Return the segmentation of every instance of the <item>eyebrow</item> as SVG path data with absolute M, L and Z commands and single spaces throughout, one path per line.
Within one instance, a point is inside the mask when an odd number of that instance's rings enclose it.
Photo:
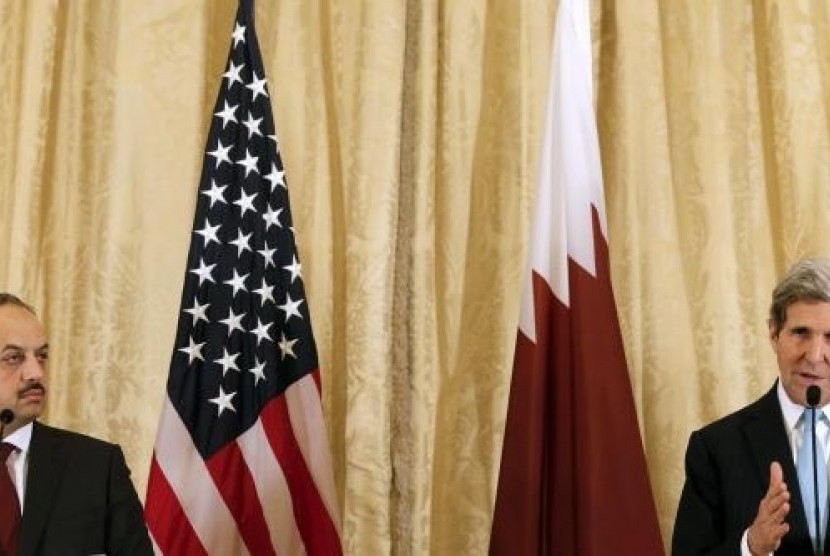
M 10 350 L 25 351 L 24 347 L 14 344 L 8 344 L 2 347 L 2 351 Z M 39 351 L 48 350 L 50 344 L 46 343 L 38 347 L 34 348 L 34 351 Z

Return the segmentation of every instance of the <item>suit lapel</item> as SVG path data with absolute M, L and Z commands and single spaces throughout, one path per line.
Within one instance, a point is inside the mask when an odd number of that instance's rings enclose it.
M 60 439 L 53 434 L 50 428 L 35 422 L 30 445 L 29 460 L 20 537 L 20 554 L 34 553 L 41 537 L 53 507 L 58 487 L 63 475 L 66 460 L 61 457 L 62 448 Z

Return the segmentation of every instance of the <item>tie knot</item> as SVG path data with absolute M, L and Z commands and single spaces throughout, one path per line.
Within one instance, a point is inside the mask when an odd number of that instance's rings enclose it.
M 809 426 L 812 421 L 812 413 L 814 411 L 810 408 L 806 408 L 803 412 L 801 417 L 801 421 L 805 426 Z M 826 418 L 826 416 L 823 409 L 816 408 L 815 410 L 815 414 L 816 424 Z
M 809 423 L 813 416 L 812 414 L 814 410 L 810 407 L 805 407 L 804 411 L 801 415 L 801 420 L 805 422 L 805 423 Z M 816 414 L 816 421 L 820 421 L 824 416 L 824 410 L 817 407 L 815 410 Z
M 6 442 L 2 442 L 0 445 L 0 461 L 6 461 L 8 457 L 16 448 L 13 444 Z

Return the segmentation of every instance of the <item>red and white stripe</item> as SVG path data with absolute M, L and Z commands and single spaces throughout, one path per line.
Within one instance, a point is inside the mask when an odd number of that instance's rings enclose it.
M 223 448 L 205 462 L 198 453 L 186 428 L 169 399 L 165 402 L 150 472 L 145 514 L 158 553 L 185 556 L 204 554 L 264 555 L 341 554 L 339 516 L 318 386 L 313 375 L 307 375 L 265 406 L 255 424 L 238 439 Z

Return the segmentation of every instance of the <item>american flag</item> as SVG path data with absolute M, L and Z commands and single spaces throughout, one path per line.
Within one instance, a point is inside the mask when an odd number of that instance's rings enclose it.
M 338 510 L 321 402 L 317 354 L 294 236 L 287 188 L 272 116 L 271 101 L 254 27 L 253 0 L 241 0 L 235 20 L 231 48 L 212 119 L 201 178 L 176 337 L 160 424 L 150 471 L 145 514 L 158 553 L 181 555 L 342 554 Z

